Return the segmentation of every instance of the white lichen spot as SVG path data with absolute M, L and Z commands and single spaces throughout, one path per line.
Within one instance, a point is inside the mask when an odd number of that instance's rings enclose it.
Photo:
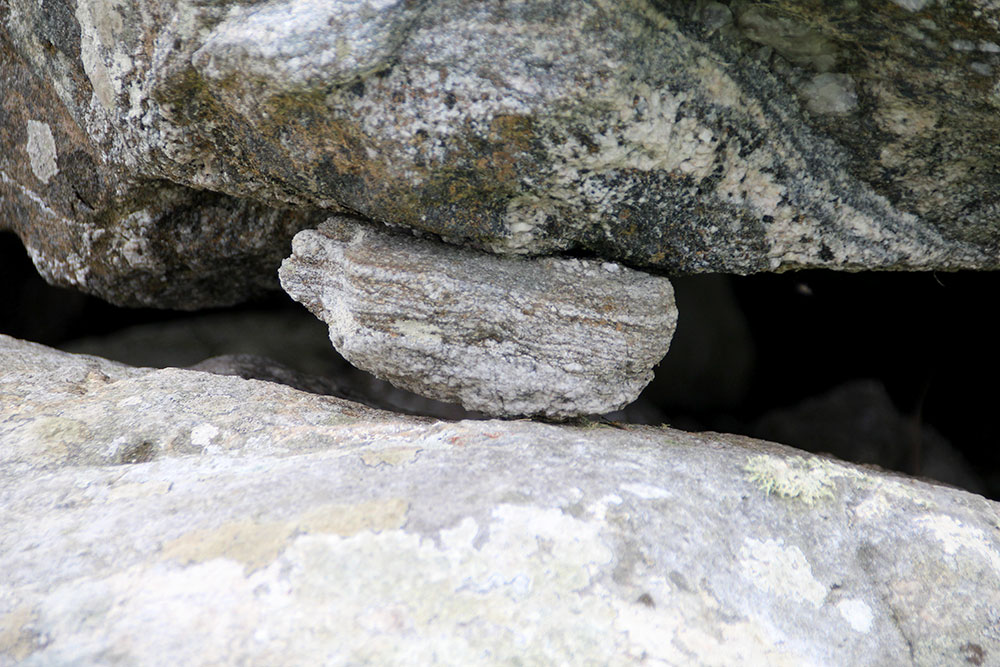
M 617 506 L 623 504 L 623 499 L 616 494 L 608 494 L 587 506 L 587 512 L 591 514 L 596 521 L 603 522 L 606 518 L 607 511 L 611 505 Z
M 480 664 L 485 655 L 498 664 L 519 660 L 548 665 L 567 655 L 588 655 L 597 663 L 612 664 L 622 652 L 623 632 L 594 633 L 594 627 L 613 627 L 617 615 L 610 595 L 595 584 L 594 575 L 611 563 L 612 553 L 599 537 L 599 524 L 576 519 L 556 509 L 501 504 L 483 526 L 469 516 L 432 538 L 401 530 L 361 531 L 347 537 L 317 534 L 296 536 L 278 559 L 247 582 L 258 592 L 254 604 L 269 610 L 269 618 L 287 617 L 287 622 L 269 627 L 276 648 L 295 636 L 292 656 L 318 655 L 335 640 L 341 655 L 364 656 L 364 662 L 383 664 L 430 664 L 446 650 L 449 664 Z
M 628 635 L 631 658 L 637 662 L 646 662 L 649 656 L 653 655 L 669 664 L 684 664 L 686 655 L 675 643 L 678 633 L 684 630 L 685 620 L 679 609 L 671 609 L 659 613 L 640 604 L 620 605 L 615 622 L 616 627 L 621 628 Z
M 813 667 L 814 663 L 774 641 L 771 631 L 755 621 L 720 617 L 720 603 L 704 591 L 664 591 L 660 582 L 653 580 L 644 585 L 654 601 L 672 598 L 668 605 L 653 607 L 633 601 L 616 601 L 615 628 L 627 634 L 628 640 L 624 653 L 632 662 L 624 664 L 661 665 L 692 665 L 691 656 L 698 656 L 697 664 L 715 667 L 734 665 L 766 665 L 770 667 Z M 706 622 L 708 617 L 719 621 Z
M 504 581 L 511 581 L 520 575 L 530 578 L 538 575 L 524 569 L 525 561 L 537 560 L 544 562 L 553 575 L 563 579 L 574 589 L 587 585 L 600 566 L 611 562 L 613 554 L 598 535 L 600 524 L 578 520 L 559 509 L 543 509 L 502 504 L 494 510 L 489 542 L 481 548 Z
M 815 76 L 799 90 L 809 110 L 819 114 L 842 114 L 851 112 L 857 107 L 858 101 L 853 78 L 849 74 L 835 73 L 823 73 Z
M 150 244 L 151 233 L 156 223 L 150 211 L 146 209 L 141 209 L 130 214 L 121 220 L 119 228 L 121 232 L 114 242 L 117 246 L 118 258 L 114 257 L 115 252 L 109 253 L 112 260 L 124 261 L 129 267 L 144 268 L 160 268 L 163 262 L 156 251 Z
M 191 436 L 191 443 L 196 446 L 203 447 L 210 445 L 212 441 L 220 432 L 218 428 L 211 424 L 202 424 L 192 429 Z
M 678 633 L 678 643 L 688 650 L 686 654 L 700 656 L 696 664 L 714 667 L 727 667 L 731 665 L 766 665 L 770 667 L 818 667 L 817 663 L 810 660 L 805 656 L 788 650 L 778 642 L 774 642 L 771 630 L 760 623 L 741 621 L 722 624 L 718 631 L 708 629 L 696 622 L 689 621 Z M 692 664 L 690 658 L 670 664 Z
M 419 448 L 409 447 L 386 447 L 364 452 L 361 456 L 363 462 L 366 466 L 373 467 L 380 465 L 397 466 L 415 461 L 420 450 Z
M 862 633 L 868 633 L 872 628 L 874 619 L 874 615 L 870 606 L 861 600 L 857 599 L 845 599 L 838 602 L 836 606 L 841 615 L 855 631 Z
M 893 2 L 899 6 L 912 12 L 917 12 L 922 10 L 933 2 L 933 0 L 893 0 Z
M 450 529 L 442 529 L 439 533 L 440 539 L 443 547 L 450 551 L 466 550 L 474 548 L 474 541 L 479 532 L 479 527 L 477 522 L 471 517 L 465 517 L 458 525 Z
M 987 63 L 977 61 L 969 63 L 969 69 L 979 75 L 988 77 L 992 75 L 993 71 L 993 67 Z
M 106 498 L 108 502 L 127 500 L 163 495 L 169 493 L 172 487 L 172 483 L 167 481 L 148 481 L 146 482 L 135 482 L 120 484 L 115 486 L 110 489 Z
M 820 499 L 833 499 L 836 488 L 835 481 L 841 477 L 856 477 L 858 473 L 815 457 L 807 459 L 799 456 L 781 457 L 766 455 L 759 455 L 749 458 L 743 470 L 749 474 L 749 480 L 758 486 L 768 495 L 773 494 L 785 499 L 798 499 L 808 505 L 812 505 Z
M 81 28 L 81 58 L 85 72 L 90 80 L 95 96 L 102 106 L 109 110 L 114 107 L 116 94 L 122 91 L 122 79 L 131 69 L 131 62 L 125 54 L 114 52 L 117 42 L 116 36 L 123 29 L 124 21 L 118 10 L 120 6 L 118 0 L 85 0 L 77 3 L 76 16 Z M 111 56 L 106 59 L 106 52 Z
M 55 141 L 49 125 L 46 123 L 28 119 L 27 126 L 27 136 L 26 151 L 28 155 L 31 169 L 35 176 L 43 183 L 47 184 L 52 177 L 58 174 L 57 155 Z
M 966 525 L 953 517 L 946 515 L 939 514 L 917 518 L 916 524 L 933 535 L 942 545 L 945 555 L 954 556 L 962 550 L 968 550 L 985 560 L 995 571 L 1000 572 L 1000 554 L 997 550 L 996 540 L 991 540 L 982 529 Z
M 739 554 L 740 564 L 744 574 L 758 589 L 773 594 L 812 604 L 816 608 L 821 606 L 826 595 L 826 589 L 812 574 L 811 567 L 801 550 L 796 546 L 786 547 L 782 540 L 772 540 L 761 541 L 751 538 L 746 538 Z
M 880 521 L 894 509 L 885 495 L 878 493 L 870 496 L 858 505 L 854 510 L 854 515 L 859 519 L 865 521 Z
M 670 491 L 656 486 L 643 483 L 627 483 L 620 486 L 621 490 L 637 496 L 645 500 L 661 499 L 670 497 L 672 495 Z
M 418 341 L 431 346 L 437 346 L 441 344 L 442 339 L 441 330 L 436 326 L 427 322 L 409 319 L 399 319 L 393 325 L 393 329 L 411 341 Z

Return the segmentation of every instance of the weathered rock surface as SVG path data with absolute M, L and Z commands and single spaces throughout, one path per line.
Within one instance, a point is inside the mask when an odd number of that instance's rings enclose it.
M 0 184 L 0 228 L 17 232 L 43 277 L 52 283 L 78 288 L 123 305 L 189 309 L 235 303 L 275 286 L 274 273 L 295 230 L 315 225 L 323 218 L 310 211 L 269 205 L 171 181 L 144 162 L 112 148 L 115 142 L 136 146 L 169 141 L 169 128 L 152 129 L 131 111 L 103 106 L 109 91 L 130 91 L 136 105 L 142 106 L 138 80 L 152 73 L 123 54 L 136 46 L 123 40 L 114 70 L 130 81 L 108 80 L 105 59 L 123 29 L 134 37 L 136 25 L 122 19 L 113 5 L 80 6 L 75 13 L 71 4 L 58 1 L 39 5 L 0 4 Z M 135 11 L 153 10 L 152 5 L 134 6 Z M 148 131 L 157 138 L 140 139 L 139 134 Z
M 496 416 L 540 415 L 557 418 L 610 412 L 632 402 L 653 377 L 652 368 L 666 354 L 677 318 L 670 281 L 615 264 L 583 259 L 501 257 L 415 237 L 409 233 L 375 228 L 341 216 L 331 218 L 317 229 L 300 232 L 294 239 L 292 255 L 281 264 L 280 276 L 283 289 L 329 325 L 332 344 L 352 364 L 394 384 L 417 393 Z
M 377 221 L 406 225 L 497 252 L 548 253 L 583 247 L 604 258 L 676 272 L 748 272 L 806 267 L 906 269 L 997 268 L 999 195 L 1000 21 L 991 0 L 958 3 L 884 2 L 862 8 L 853 3 L 649 1 L 403 2 L 284 0 L 214 3 L 168 0 L 129 3 L 8 0 L 0 8 L 0 226 L 18 232 L 47 279 L 95 292 L 119 303 L 189 307 L 233 301 L 268 283 L 292 233 L 344 208 Z
M 1000 605 L 1000 506 L 973 494 L 869 470 L 751 439 L 657 428 L 569 427 L 518 421 L 437 422 L 397 416 L 263 382 L 190 371 L 139 369 L 0 337 L 0 601 L 0 662 L 30 665 L 77 664 L 478 664 L 591 662 L 597 664 L 992 664 L 1000 653 L 997 611 Z

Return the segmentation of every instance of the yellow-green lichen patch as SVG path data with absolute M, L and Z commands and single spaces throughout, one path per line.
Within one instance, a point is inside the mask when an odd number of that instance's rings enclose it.
M 294 521 L 296 532 L 309 534 L 314 533 L 336 534 L 346 538 L 364 531 L 379 532 L 385 530 L 399 529 L 404 525 L 409 507 L 409 502 L 399 498 L 374 500 L 351 505 L 322 505 L 301 515 Z
M 749 476 L 749 480 L 756 485 L 768 495 L 774 495 L 787 499 L 797 499 L 810 506 L 820 500 L 833 499 L 836 488 L 835 480 L 848 477 L 857 478 L 860 474 L 848 468 L 839 466 L 821 458 L 807 458 L 798 456 L 782 457 L 767 455 L 756 455 L 749 459 L 743 469 Z
M 196 564 L 219 558 L 226 558 L 243 563 L 248 571 L 254 571 L 271 563 L 280 554 L 293 530 L 293 526 L 284 522 L 270 522 L 258 523 L 249 519 L 226 523 L 213 529 L 191 531 L 165 544 L 162 550 L 162 557 L 185 565 Z

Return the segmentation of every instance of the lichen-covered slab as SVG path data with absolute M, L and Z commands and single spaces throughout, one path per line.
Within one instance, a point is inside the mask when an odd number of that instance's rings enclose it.
M 963 491 L 846 464 L 748 438 L 643 427 L 557 426 L 524 421 L 441 422 L 398 416 L 269 383 L 174 369 L 137 369 L 0 337 L 0 664 L 47 665 L 380 665 L 444 664 L 747 665 L 994 665 L 1000 655 L 1000 505 Z
M 674 272 L 753 272 L 818 266 L 844 270 L 1000 268 L 1000 181 L 995 166 L 1000 160 L 1000 26 L 994 0 L 955 3 L 889 0 L 858 9 L 854 3 L 609 1 L 391 0 L 63 1 L 7 0 L 0 9 L 0 227 L 18 232 L 47 279 L 94 292 L 121 303 L 193 307 L 236 300 L 273 280 L 273 268 L 295 230 L 315 226 L 327 213 L 350 211 L 380 222 L 413 227 L 494 252 L 544 254 L 582 248 L 605 259 Z
M 294 239 L 292 255 L 281 265 L 280 276 L 283 288 L 329 325 L 332 344 L 351 363 L 397 385 L 426 396 L 460 404 L 469 409 L 500 416 L 539 415 L 556 418 L 611 412 L 633 401 L 652 378 L 652 367 L 666 354 L 677 318 L 670 281 L 615 264 L 584 259 L 500 257 L 334 216 L 317 229 L 300 232 Z

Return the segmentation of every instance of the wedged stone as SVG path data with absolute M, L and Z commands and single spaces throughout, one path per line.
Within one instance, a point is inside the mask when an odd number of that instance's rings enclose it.
M 1000 606 L 1000 505 L 970 493 L 852 465 L 749 438 L 647 427 L 559 426 L 522 421 L 437 422 L 386 413 L 268 383 L 191 371 L 139 369 L 0 337 L 0 662 L 23 664 L 259 665 L 290 664 L 505 664 L 990 665 L 1000 653 L 996 614 Z
M 847 269 L 997 269 L 998 199 L 1000 30 L 991 0 L 963 3 L 883 2 L 858 13 L 837 3 L 741 3 L 578 0 L 571 2 L 483 0 L 384 1 L 242 0 L 220 4 L 170 0 L 129 3 L 10 0 L 0 5 L 0 228 L 17 231 L 47 279 L 102 295 L 119 303 L 190 308 L 235 301 L 273 282 L 273 269 L 295 230 L 314 226 L 328 213 L 350 211 L 380 222 L 409 226 L 497 252 L 543 254 L 583 248 L 603 258 L 673 272 L 751 272 L 808 267 Z
M 670 281 L 612 263 L 584 259 L 502 257 L 364 224 L 342 216 L 331 218 L 317 229 L 300 232 L 293 241 L 293 254 L 281 264 L 280 277 L 283 289 L 330 326 L 330 338 L 337 350 L 352 364 L 408 390 L 494 416 L 538 415 L 561 418 L 614 411 L 633 401 L 653 377 L 652 367 L 666 354 L 677 318 Z

